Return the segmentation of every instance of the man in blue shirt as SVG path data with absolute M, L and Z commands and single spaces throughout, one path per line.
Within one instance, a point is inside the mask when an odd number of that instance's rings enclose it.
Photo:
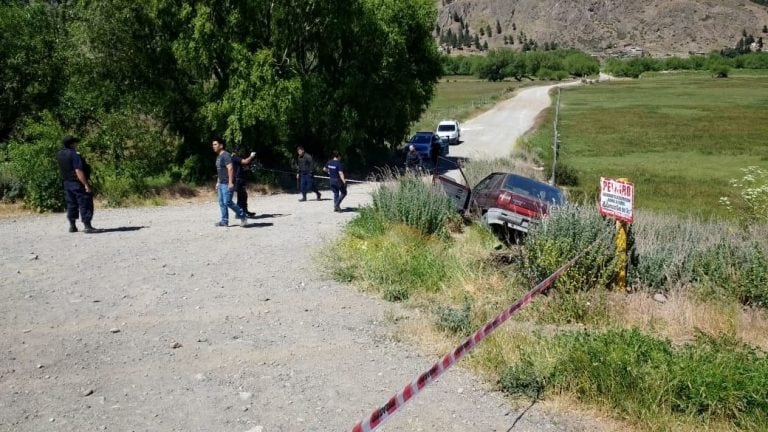
M 247 226 L 247 217 L 243 210 L 232 201 L 232 194 L 235 188 L 235 179 L 233 163 L 231 155 L 224 149 L 225 144 L 222 139 L 218 138 L 212 141 L 212 149 L 217 155 L 216 163 L 217 175 L 217 187 L 218 199 L 221 215 L 221 220 L 214 225 L 218 227 L 228 227 L 228 209 L 232 209 L 241 221 L 241 227 Z
M 80 218 L 84 225 L 84 233 L 92 233 L 97 232 L 91 225 L 94 210 L 93 193 L 90 183 L 91 168 L 77 152 L 78 138 L 70 136 L 65 136 L 62 141 L 64 147 L 56 154 L 57 161 L 62 178 L 67 208 L 67 217 L 70 223 L 69 232 L 78 232 L 76 222 L 79 210 Z
M 343 165 L 341 161 L 341 157 L 339 151 L 334 151 L 332 160 L 328 161 L 323 170 L 329 175 L 331 188 L 334 196 L 334 212 L 342 212 L 340 205 L 342 201 L 347 195 L 346 180 Z

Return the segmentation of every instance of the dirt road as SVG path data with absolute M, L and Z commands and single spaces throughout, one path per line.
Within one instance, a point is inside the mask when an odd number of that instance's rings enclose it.
M 517 139 L 534 126 L 535 120 L 539 113 L 551 105 L 549 91 L 558 86 L 565 87 L 581 84 L 577 82 L 571 82 L 562 84 L 529 88 L 522 90 L 514 97 L 501 102 L 492 109 L 462 124 L 461 136 L 463 143 L 450 149 L 450 156 L 463 157 L 473 159 L 492 159 L 510 156 Z
M 97 210 L 94 225 L 104 230 L 100 234 L 66 233 L 66 218 L 60 214 L 0 219 L 0 431 L 224 431 L 247 432 L 346 431 L 430 365 L 435 357 L 393 338 L 397 322 L 415 313 L 371 297 L 328 279 L 315 259 L 325 241 L 335 238 L 354 212 L 333 213 L 331 201 L 298 203 L 292 194 L 253 198 L 252 208 L 261 216 L 246 227 L 215 228 L 218 210 L 214 201 L 182 203 L 160 208 Z M 597 430 L 595 424 L 547 412 L 541 405 L 516 407 L 461 368 L 454 368 L 378 430 L 389 431 L 543 431 Z M 369 186 L 352 186 L 345 206 L 356 207 L 369 201 Z

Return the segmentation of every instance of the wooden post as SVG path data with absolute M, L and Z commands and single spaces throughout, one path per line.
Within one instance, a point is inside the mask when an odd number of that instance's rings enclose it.
M 616 225 L 617 230 L 615 244 L 616 242 L 616 265 L 617 277 L 615 287 L 616 291 L 628 292 L 627 281 L 628 255 L 628 223 L 623 221 L 617 220 Z M 625 178 L 620 178 L 619 181 L 625 182 L 629 182 L 629 180 Z

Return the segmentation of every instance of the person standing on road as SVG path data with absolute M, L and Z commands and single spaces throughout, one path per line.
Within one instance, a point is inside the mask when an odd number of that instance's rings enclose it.
M 433 175 L 437 174 L 439 159 L 441 152 L 441 147 L 440 137 L 437 135 L 433 135 L 429 153 L 433 171 Z
M 247 224 L 247 217 L 243 210 L 232 201 L 232 194 L 235 188 L 235 179 L 233 163 L 231 155 L 225 151 L 225 143 L 221 138 L 217 138 L 212 141 L 212 149 L 217 155 L 216 161 L 217 177 L 217 185 L 218 201 L 221 214 L 221 220 L 214 225 L 218 227 L 227 227 L 229 219 L 228 213 L 228 209 L 232 209 L 241 221 L 240 225 L 244 228 Z
M 255 158 L 256 153 L 252 151 L 246 159 L 239 156 L 241 149 L 237 146 L 231 155 L 235 176 L 235 187 L 237 202 L 237 206 L 241 208 L 247 217 L 252 218 L 256 217 L 256 214 L 248 211 L 248 199 L 247 188 L 249 167 Z
M 331 188 L 334 196 L 334 212 L 342 212 L 340 205 L 347 194 L 346 180 L 343 165 L 341 161 L 341 157 L 339 151 L 334 151 L 332 160 L 328 161 L 326 165 L 323 169 L 329 175 Z
M 420 154 L 418 153 L 413 145 L 410 145 L 407 152 L 405 162 L 406 171 L 409 171 L 415 174 L 418 174 L 422 166 L 422 162 Z
M 313 171 L 314 169 L 314 165 L 312 157 L 308 154 L 302 146 L 298 146 L 297 149 L 298 156 L 297 163 L 298 169 L 297 178 L 300 183 L 300 190 L 302 197 L 298 201 L 306 201 L 307 192 L 311 190 L 315 193 L 318 201 L 321 199 L 321 195 L 314 181 Z
M 79 209 L 80 218 L 84 226 L 84 233 L 92 233 L 96 232 L 91 223 L 94 211 L 93 193 L 90 181 L 91 168 L 83 157 L 76 151 L 79 141 L 77 137 L 67 136 L 62 139 L 63 147 L 56 156 L 62 179 L 67 209 L 67 217 L 70 223 L 69 232 L 73 233 L 78 231 L 76 224 Z

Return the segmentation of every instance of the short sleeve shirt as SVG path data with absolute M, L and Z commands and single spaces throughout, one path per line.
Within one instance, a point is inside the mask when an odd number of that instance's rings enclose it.
M 219 155 L 216 160 L 216 165 L 218 177 L 218 182 L 222 184 L 229 184 L 229 178 L 227 169 L 227 165 L 233 163 L 231 155 L 227 151 L 222 151 Z
M 243 158 L 239 156 L 235 155 L 231 155 L 233 166 L 233 174 L 235 179 L 242 180 L 246 180 L 246 170 L 242 163 Z
M 330 180 L 333 182 L 340 182 L 341 180 L 339 173 L 344 171 L 344 167 L 340 160 L 331 159 L 326 165 L 329 175 Z

